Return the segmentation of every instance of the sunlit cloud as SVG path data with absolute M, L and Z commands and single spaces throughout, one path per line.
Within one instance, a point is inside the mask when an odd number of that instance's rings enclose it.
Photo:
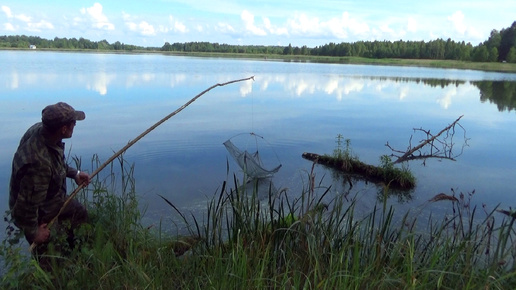
M 308 17 L 306 14 L 302 13 L 301 14 L 297 14 L 292 18 L 288 19 L 288 28 L 290 33 L 298 35 L 302 34 L 307 36 L 311 36 L 319 34 L 321 30 L 319 18 L 315 17 Z
M 129 30 L 137 33 L 144 36 L 152 36 L 156 35 L 156 30 L 153 25 L 150 24 L 146 21 L 139 21 L 128 14 L 124 12 L 122 14 L 124 22 L 124 23 Z M 164 30 L 160 27 L 160 31 Z
M 264 25 L 266 30 L 272 34 L 277 35 L 288 35 L 288 30 L 285 28 L 279 28 L 272 25 L 270 19 L 265 17 L 266 18 L 263 18 Z
M 24 22 L 29 22 L 33 19 L 31 17 L 23 14 L 17 14 L 19 15 L 15 15 L 15 17 L 16 19 L 21 21 Z
M 2 13 L 3 12 L 4 12 L 7 18 L 12 18 L 13 16 L 13 15 L 10 8 L 6 6 L 1 6 Z
M 114 30 L 115 27 L 114 24 L 110 23 L 108 19 L 104 14 L 102 5 L 98 3 L 93 3 L 95 4 L 91 7 L 85 8 L 81 8 L 80 12 L 84 15 L 89 16 L 89 19 L 93 27 L 95 28 L 107 30 Z
M 226 23 L 220 22 L 219 22 L 215 28 L 216 31 L 223 33 L 234 33 L 235 31 L 235 29 L 230 25 Z
M 32 21 L 32 17 L 24 14 L 16 14 L 12 12 L 10 8 L 6 6 L 2 6 L 1 9 L 4 13 L 8 19 L 12 19 L 20 21 L 26 24 L 26 30 L 33 32 L 39 32 L 45 29 L 53 29 L 55 25 L 45 20 L 41 20 L 37 22 Z M 6 31 L 15 31 L 16 27 L 11 23 L 5 23 L 3 26 Z
M 41 22 L 33 23 L 27 23 L 28 29 L 30 31 L 38 32 L 42 30 L 43 29 L 54 29 L 54 28 L 53 24 L 47 21 L 43 20 L 39 21 Z
M 465 24 L 464 23 L 464 15 L 461 11 L 457 11 L 446 19 L 452 23 L 452 24 L 456 31 L 463 35 L 466 31 L 467 28 Z
M 244 23 L 245 29 L 245 31 L 258 36 L 264 36 L 268 34 L 262 29 L 256 26 L 254 22 L 254 15 L 249 12 L 245 9 L 241 14 L 241 18 Z
M 406 26 L 407 31 L 412 32 L 416 32 L 418 29 L 418 24 L 415 18 L 411 17 L 409 17 L 407 21 L 407 28 Z
M 356 18 L 351 17 L 348 12 L 344 12 L 340 17 L 335 17 L 331 18 L 326 21 L 322 21 L 317 17 L 310 17 L 303 13 L 295 15 L 294 17 L 288 20 L 288 26 L 290 34 L 312 36 L 331 35 L 341 39 L 348 38 L 349 34 L 356 35 L 354 36 L 366 35 L 370 30 L 370 29 L 367 23 Z
M 10 23 L 7 23 L 3 24 L 3 26 L 4 30 L 9 31 L 15 31 L 15 27 Z
M 169 17 L 171 22 L 172 22 L 173 31 L 181 33 L 187 33 L 188 31 L 188 30 L 185 24 L 177 20 L 173 20 L 175 19 L 171 16 Z

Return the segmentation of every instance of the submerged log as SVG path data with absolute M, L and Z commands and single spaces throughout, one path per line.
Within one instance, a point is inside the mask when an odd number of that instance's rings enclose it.
M 321 155 L 314 153 L 304 152 L 302 157 L 315 163 L 320 164 L 344 173 L 358 175 L 364 179 L 379 185 L 384 185 L 394 189 L 409 190 L 415 188 L 415 183 L 414 178 L 405 178 L 400 169 L 394 168 L 388 170 L 382 167 L 375 166 L 364 163 L 356 159 L 347 159 L 337 158 L 326 155 Z

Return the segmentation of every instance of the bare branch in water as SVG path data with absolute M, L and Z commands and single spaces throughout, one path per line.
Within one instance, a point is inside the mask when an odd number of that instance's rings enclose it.
M 466 136 L 464 127 L 458 121 L 464 116 L 462 115 L 452 123 L 440 131 L 438 134 L 434 135 L 428 130 L 421 128 L 413 128 L 414 132 L 422 132 L 426 137 L 416 146 L 412 148 L 412 140 L 413 136 L 410 137 L 408 146 L 406 151 L 393 148 L 387 141 L 386 145 L 393 153 L 390 155 L 397 158 L 392 164 L 401 163 L 407 161 L 422 159 L 424 164 L 428 158 L 448 159 L 449 160 L 455 161 L 457 157 L 463 153 L 464 147 L 468 146 L 467 141 L 469 140 Z M 453 151 L 455 143 L 453 139 L 456 132 L 455 127 L 458 126 L 464 131 L 464 141 L 461 150 L 458 154 L 454 154 Z

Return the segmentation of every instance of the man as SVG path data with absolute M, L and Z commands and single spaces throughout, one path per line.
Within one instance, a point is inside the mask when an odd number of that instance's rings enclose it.
M 67 198 L 66 191 L 66 177 L 74 179 L 77 184 L 89 183 L 90 179 L 89 175 L 67 165 L 65 160 L 63 139 L 71 138 L 77 121 L 86 119 L 84 112 L 76 110 L 66 103 L 61 102 L 45 107 L 42 111 L 42 121 L 29 128 L 22 138 L 13 159 L 10 187 L 9 205 L 14 224 L 22 230 L 29 244 L 41 245 L 47 243 L 50 237 L 50 231 L 46 226 L 58 213 Z M 71 223 L 72 229 L 87 220 L 88 215 L 84 206 L 74 199 L 67 206 L 59 216 L 58 220 L 68 219 Z

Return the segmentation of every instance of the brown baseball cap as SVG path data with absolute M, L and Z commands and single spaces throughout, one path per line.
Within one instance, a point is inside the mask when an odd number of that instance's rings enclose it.
M 85 119 L 85 113 L 82 111 L 77 111 L 71 106 L 64 102 L 60 102 L 52 105 L 49 105 L 42 110 L 42 122 L 46 125 L 53 127 L 63 125 L 72 122 L 72 121 L 83 120 Z

